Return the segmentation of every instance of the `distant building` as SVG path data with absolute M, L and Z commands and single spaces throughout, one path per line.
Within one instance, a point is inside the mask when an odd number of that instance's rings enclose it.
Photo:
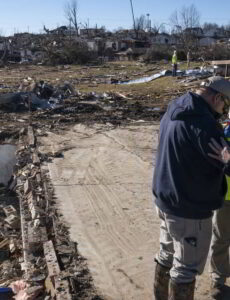
M 98 45 L 96 41 L 94 40 L 87 40 L 87 42 L 86 42 L 89 49 L 93 51 L 98 51 Z
M 22 60 L 31 59 L 32 59 L 32 51 L 28 49 L 21 49 L 20 51 L 20 55 Z
M 189 35 L 193 35 L 195 37 L 203 37 L 203 32 L 202 28 L 198 27 L 190 27 L 185 29 L 184 28 L 183 33 Z
M 162 34 L 156 34 L 158 35 L 154 36 L 150 39 L 153 44 L 156 44 L 167 45 L 171 44 L 171 36 L 169 34 L 165 33 L 160 33 Z
M 202 46 L 209 46 L 213 45 L 217 43 L 217 39 L 216 39 L 212 37 L 204 37 L 199 40 L 199 45 Z
M 107 40 L 105 43 L 105 49 L 111 48 L 113 51 L 119 51 L 121 46 L 121 43 L 117 40 Z
M 218 38 L 222 38 L 226 36 L 227 35 L 227 31 L 226 31 L 222 28 L 213 28 L 215 29 L 211 29 L 205 32 L 204 35 L 205 37 Z
M 102 36 L 105 34 L 105 29 L 103 28 L 83 28 L 85 29 L 80 29 L 80 36 L 83 37 L 83 36 L 87 37 L 91 37 L 91 38 L 95 37 Z

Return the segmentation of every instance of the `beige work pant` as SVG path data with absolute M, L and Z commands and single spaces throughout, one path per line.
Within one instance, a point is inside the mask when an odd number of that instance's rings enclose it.
M 157 261 L 164 266 L 171 268 L 170 272 L 170 276 L 172 280 L 178 283 L 186 283 L 194 281 L 196 275 L 202 273 L 207 259 L 211 240 L 212 228 L 212 218 L 202 219 L 190 219 L 178 217 L 163 213 L 161 210 L 157 209 L 158 214 L 161 220 L 160 231 L 160 248 L 159 252 L 156 256 Z
M 230 201 L 225 201 L 223 207 L 216 211 L 213 217 L 213 232 L 211 246 L 210 255 L 211 253 L 210 267 L 211 277 L 214 282 L 221 284 L 225 283 L 227 277 L 230 277 L 230 262 L 229 258 L 230 236 Z

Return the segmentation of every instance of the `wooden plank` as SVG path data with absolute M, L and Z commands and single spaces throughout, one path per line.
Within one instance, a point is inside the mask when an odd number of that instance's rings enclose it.
M 26 273 L 27 274 L 29 270 L 29 264 L 28 241 L 28 223 L 25 216 L 25 211 L 23 203 L 23 200 L 21 196 L 20 198 L 20 209 L 21 225 L 22 241 L 23 251 L 24 265 L 23 269 Z
M 24 194 L 28 194 L 31 190 L 31 185 L 29 180 L 28 178 L 24 184 Z
M 54 276 L 58 276 L 56 275 L 60 274 L 60 268 L 57 259 L 53 244 L 53 243 L 51 240 L 46 242 L 43 245 L 45 258 L 46 260 L 48 271 L 50 277 Z
M 32 126 L 28 126 L 28 142 L 29 146 L 35 146 L 35 138 L 33 128 Z
M 8 238 L 4 239 L 4 240 L 0 242 L 0 249 L 5 247 L 5 246 L 9 245 L 9 239 Z
M 226 65 L 230 64 L 230 60 L 218 60 L 216 61 L 211 61 L 211 64 L 214 65 Z

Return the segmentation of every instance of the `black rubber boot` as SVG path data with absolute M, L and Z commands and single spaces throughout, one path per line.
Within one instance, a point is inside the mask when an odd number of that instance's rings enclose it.
M 189 283 L 177 283 L 171 280 L 170 281 L 170 287 L 169 296 L 169 300 L 194 300 L 195 281 L 195 279 L 193 282 Z
M 155 270 L 154 289 L 154 298 L 152 299 L 159 300 L 168 300 L 168 296 L 169 282 L 170 277 L 169 274 L 170 268 L 160 265 L 157 261 Z

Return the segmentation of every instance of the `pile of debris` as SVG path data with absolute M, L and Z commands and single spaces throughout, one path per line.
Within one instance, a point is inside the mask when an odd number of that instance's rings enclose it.
M 71 96 L 75 96 L 76 94 L 75 90 L 72 85 L 68 82 L 64 82 L 64 84 L 59 86 L 55 87 L 43 81 L 36 82 L 36 81 L 29 77 L 29 78 L 23 80 L 17 92 L 11 93 L 0 94 L 0 108 L 5 109 L 8 111 L 21 111 L 26 110 L 47 109 L 55 107 L 62 103 L 64 99 L 68 98 Z
M 30 77 L 23 80 L 16 92 L 4 93 L 0 93 L 0 121 L 5 121 L 9 119 L 12 123 L 12 117 L 9 118 L 8 113 L 16 113 L 14 118 L 23 124 L 26 123 L 26 116 L 18 117 L 18 112 L 30 112 L 28 115 L 30 119 L 36 121 L 38 126 L 40 126 L 39 121 L 48 123 L 52 126 L 60 126 L 60 124 L 88 123 L 96 122 L 105 123 L 109 122 L 115 125 L 139 120 L 150 121 L 159 121 L 166 109 L 169 100 L 182 94 L 189 88 L 196 87 L 201 79 L 211 76 L 210 69 L 199 69 L 189 70 L 182 73 L 178 71 L 177 81 L 181 86 L 173 92 L 169 89 L 165 88 L 159 96 L 156 92 L 154 95 L 140 95 L 128 93 L 122 93 L 113 91 L 107 92 L 90 92 L 86 93 L 76 90 L 76 86 L 73 81 L 69 82 L 65 81 L 57 85 L 53 85 L 43 80 L 38 82 Z M 141 80 L 125 82 L 127 83 L 137 83 L 158 78 L 162 76 L 170 75 L 170 71 L 163 71 L 158 74 L 143 78 Z
M 102 299 L 95 290 L 92 284 L 92 279 L 89 273 L 84 259 L 79 255 L 76 243 L 70 241 L 67 228 L 64 225 L 54 205 L 53 187 L 50 183 L 46 168 L 41 165 L 51 158 L 47 155 L 42 155 L 37 151 L 36 142 L 36 137 L 33 126 L 30 126 L 20 131 L 19 139 L 17 149 L 17 162 L 13 177 L 10 181 L 7 188 L 3 186 L 0 190 L 1 205 L 0 210 L 0 221 L 1 225 L 0 236 L 0 299 L 11 299 L 12 293 L 16 293 L 15 300 L 49 300 L 53 299 L 60 300 L 83 299 Z

